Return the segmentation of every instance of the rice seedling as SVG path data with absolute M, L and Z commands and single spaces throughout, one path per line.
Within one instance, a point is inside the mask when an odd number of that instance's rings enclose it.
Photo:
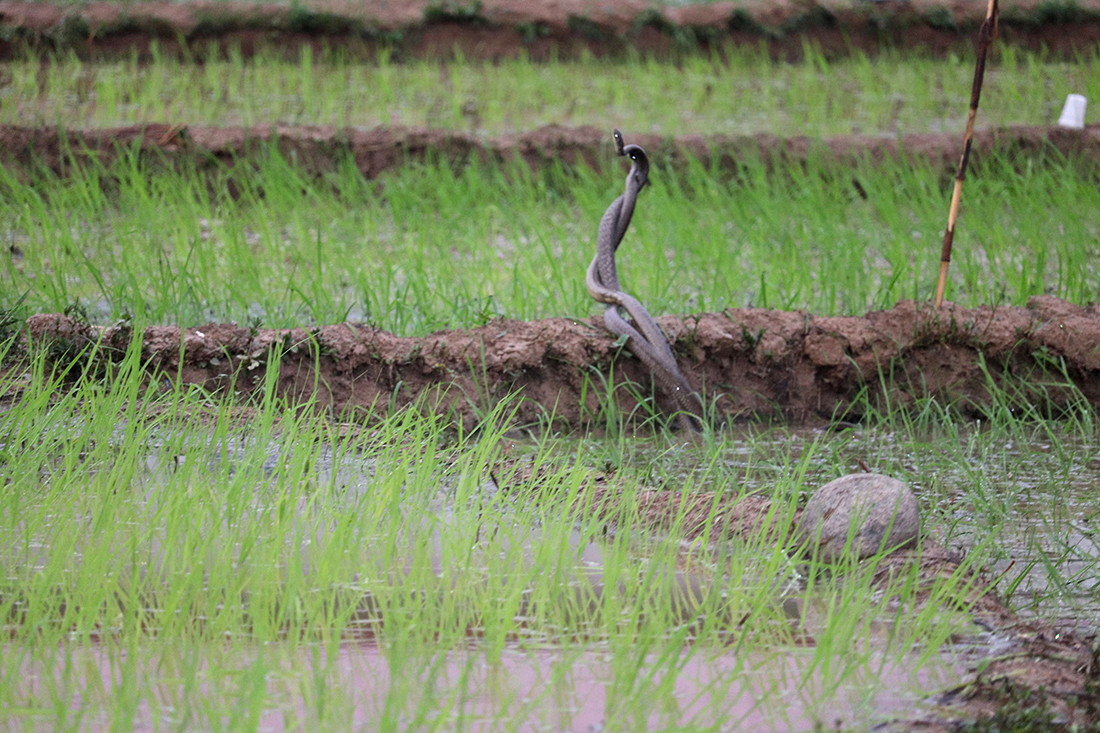
M 845 60 L 827 61 L 816 47 L 806 46 L 804 60 L 796 64 L 774 63 L 761 49 L 729 46 L 710 53 L 692 53 L 672 64 L 638 56 L 624 63 L 590 58 L 536 64 L 522 58 L 498 63 L 410 61 L 396 64 L 384 50 L 376 64 L 361 64 L 339 49 L 319 53 L 303 45 L 297 63 L 285 60 L 282 49 L 245 59 L 237 49 L 198 65 L 158 54 L 154 44 L 152 62 L 121 61 L 85 63 L 70 55 L 52 59 L 34 54 L 0 65 L 0 123 L 41 126 L 97 127 L 159 122 L 220 126 L 274 124 L 368 127 L 399 124 L 469 131 L 481 135 L 523 131 L 547 124 L 589 125 L 658 134 L 779 132 L 814 137 L 857 133 L 887 135 L 964 130 L 973 59 L 968 55 L 935 59 L 909 52 L 890 52 L 872 59 L 858 52 Z M 983 125 L 1052 124 L 1068 92 L 1100 99 L 1095 53 L 1065 61 L 1008 47 L 991 60 L 986 79 Z
M 58 312 L 77 302 L 99 322 L 143 315 L 154 322 L 259 321 L 272 328 L 364 320 L 402 335 L 421 335 L 441 328 L 477 326 L 498 315 L 527 320 L 553 316 L 585 316 L 599 311 L 586 294 L 583 275 L 595 249 L 596 226 L 604 208 L 618 194 L 619 176 L 597 175 L 583 168 L 531 171 L 522 166 L 407 166 L 374 182 L 365 180 L 348 160 L 325 178 L 309 178 L 271 149 L 259 161 L 210 171 L 165 169 L 128 152 L 115 164 L 82 166 L 62 180 L 47 172 L 29 182 L 0 170 L 0 244 L 22 255 L 0 265 L 0 309 L 12 308 L 20 297 L 29 311 Z M 929 299 L 936 274 L 935 252 L 949 180 L 924 162 L 906 160 L 890 166 L 862 165 L 842 175 L 824 162 L 769 171 L 760 160 L 745 160 L 736 176 L 691 162 L 682 173 L 656 168 L 620 254 L 623 282 L 654 314 L 714 311 L 747 305 L 807 309 L 819 314 L 860 314 L 908 298 Z M 967 202 L 968 226 L 959 231 L 948 297 L 959 304 L 1022 304 L 1033 294 L 1053 294 L 1081 304 L 1097 297 L 1100 200 L 1087 162 L 1049 155 L 1039 160 L 1000 155 L 978 159 Z M 851 182 L 853 173 L 870 198 L 859 197 Z
M 1017 562 L 1002 582 L 1020 606 L 1045 616 L 1093 619 L 1096 551 L 1067 533 L 1095 495 L 1095 424 L 1087 413 L 1061 427 L 1000 410 L 982 427 L 937 418 L 946 407 L 930 403 L 914 415 L 880 414 L 858 431 L 829 435 L 762 429 L 710 436 L 700 447 L 655 440 L 578 440 L 545 432 L 536 442 L 505 440 L 509 404 L 491 409 L 473 434 L 416 407 L 347 431 L 321 413 L 278 400 L 272 384 L 251 404 L 146 379 L 138 349 L 132 349 L 107 376 L 51 371 L 40 358 L 26 364 L 33 378 L 6 372 L 0 393 L 21 392 L 0 416 L 0 614 L 7 639 L 0 651 L 0 717 L 6 725 L 75 729 L 172 725 L 237 729 L 275 721 L 327 730 L 358 722 L 370 728 L 433 730 L 481 722 L 511 730 L 542 722 L 596 721 L 615 731 L 657 726 L 705 727 L 736 721 L 765 728 L 839 717 L 858 727 L 872 724 L 878 709 L 909 709 L 925 690 L 957 679 L 949 639 L 966 630 L 965 618 L 928 607 L 901 618 L 887 599 L 912 593 L 912 578 L 898 577 L 888 593 L 871 593 L 875 562 L 825 570 L 795 563 L 782 536 L 751 534 L 735 541 L 689 539 L 682 507 L 658 530 L 646 530 L 639 486 L 720 496 L 760 494 L 786 517 L 812 488 L 853 468 L 857 457 L 912 484 L 922 498 L 929 535 L 970 549 L 972 564 Z M 593 505 L 592 475 L 610 467 L 607 480 L 620 498 L 613 504 Z M 531 473 L 499 468 L 504 445 Z M 950 596 L 962 578 L 939 579 L 936 592 Z M 601 690 L 595 714 L 584 705 L 591 686 Z

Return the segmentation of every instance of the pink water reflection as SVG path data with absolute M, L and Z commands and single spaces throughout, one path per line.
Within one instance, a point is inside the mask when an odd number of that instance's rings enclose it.
M 252 645 L 233 649 L 186 650 L 162 648 L 139 651 L 137 661 L 123 651 L 91 646 L 63 650 L 50 662 L 27 662 L 19 686 L 31 708 L 36 701 L 45 714 L 29 728 L 52 729 L 47 699 L 65 699 L 81 730 L 119 728 L 117 695 L 137 695 L 125 728 L 141 731 L 235 729 L 236 712 L 250 709 L 248 729 L 268 731 L 333 729 L 354 730 L 572 731 L 657 730 L 688 727 L 735 731 L 809 731 L 818 726 L 862 729 L 894 717 L 912 715 L 926 693 L 958 682 L 962 665 L 935 658 L 914 673 L 915 659 L 895 659 L 890 664 L 875 656 L 845 668 L 843 659 L 830 659 L 831 669 L 814 668 L 814 649 L 786 648 L 770 656 L 739 657 L 726 651 L 692 648 L 668 657 L 611 651 L 504 648 L 498 656 L 476 648 L 405 658 L 394 650 L 384 651 L 372 644 L 342 644 L 333 655 L 315 646 Z M 12 721 L 0 710 L 0 728 Z

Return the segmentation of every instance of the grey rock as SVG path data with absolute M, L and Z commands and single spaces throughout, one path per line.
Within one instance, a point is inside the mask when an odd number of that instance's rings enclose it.
M 919 535 L 920 521 L 917 501 L 905 483 L 884 475 L 864 473 L 843 476 L 819 488 L 807 503 L 798 525 L 796 536 L 808 548 L 807 553 L 812 554 L 816 542 L 818 560 L 832 562 L 844 556 L 846 547 L 860 559 L 875 554 L 882 548 L 889 550 L 912 543 Z

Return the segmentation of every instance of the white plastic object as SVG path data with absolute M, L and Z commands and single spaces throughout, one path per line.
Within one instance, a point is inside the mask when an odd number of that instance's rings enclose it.
M 1077 129 L 1083 129 L 1085 125 L 1085 115 L 1087 103 L 1085 96 L 1078 94 L 1068 94 L 1063 110 L 1058 121 L 1059 126 Z

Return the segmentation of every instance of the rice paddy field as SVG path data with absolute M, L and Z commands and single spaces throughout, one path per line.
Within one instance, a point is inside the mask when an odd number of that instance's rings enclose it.
M 858 51 L 841 61 L 828 61 L 817 46 L 805 44 L 802 64 L 775 63 L 762 49 L 729 45 L 663 62 L 636 54 L 626 62 L 588 57 L 541 63 L 525 60 L 435 62 L 412 60 L 397 64 L 383 47 L 375 64 L 362 64 L 340 48 L 316 50 L 303 45 L 296 61 L 287 61 L 285 49 L 262 49 L 247 59 L 237 47 L 196 64 L 161 51 L 154 41 L 147 60 L 134 54 L 127 59 L 88 64 L 71 53 L 58 58 L 35 52 L 5 65 L 0 78 L 0 123 L 94 127 L 156 122 L 222 125 L 266 124 L 364 126 L 400 124 L 470 131 L 485 135 L 529 130 L 546 124 L 617 126 L 625 132 L 669 134 L 770 133 L 787 136 L 922 133 L 960 130 L 965 123 L 974 66 L 971 55 L 938 58 L 890 50 L 872 59 Z M 1100 98 L 1100 77 L 1096 52 L 1080 53 L 1073 60 L 1006 46 L 987 74 L 981 118 L 983 125 L 1047 124 L 1056 119 L 1068 92 Z
M 1054 418 L 995 388 L 982 421 L 965 418 L 956 404 L 866 405 L 864 422 L 845 431 L 750 424 L 707 430 L 698 441 L 613 413 L 599 433 L 561 433 L 553 424 L 516 425 L 512 400 L 488 410 L 473 431 L 421 404 L 356 419 L 280 395 L 275 363 L 257 393 L 214 392 L 148 371 L 138 343 L 106 367 L 20 347 L 16 335 L 25 314 L 66 311 L 97 324 L 194 324 L 232 320 L 257 328 L 367 321 L 400 336 L 481 325 L 493 318 L 589 317 L 600 312 L 583 285 L 600 215 L 622 189 L 622 176 L 562 165 L 415 163 L 367 181 L 350 158 L 313 177 L 273 148 L 249 160 L 176 164 L 132 151 L 65 171 L 0 168 L 0 349 L 0 728 L 15 730 L 717 731 L 904 730 L 923 716 L 942 721 L 941 696 L 999 658 L 998 635 L 974 622 L 964 598 L 975 570 L 1010 611 L 1094 642 L 1098 627 L 1100 436 L 1095 411 L 1083 397 Z M 90 62 L 37 55 L 0 64 L 0 123 L 78 129 L 155 122 L 178 124 L 423 125 L 498 136 L 552 123 L 667 134 L 733 132 L 825 136 L 963 131 L 973 60 L 896 54 L 780 65 L 750 51 L 663 61 L 361 63 L 304 50 L 297 62 L 236 54 L 200 65 L 171 59 Z M 713 311 L 748 305 L 850 315 L 932 295 L 953 172 L 905 155 L 884 163 L 742 161 L 736 173 L 698 164 L 654 168 L 620 252 L 622 280 L 656 314 Z M 1022 304 L 1039 293 L 1088 304 L 1100 287 L 1100 192 L 1095 162 L 1083 157 L 1001 151 L 980 157 L 967 181 L 947 296 L 958 304 Z M 800 555 L 786 526 L 815 488 L 862 465 L 909 483 L 919 499 L 925 538 L 959 554 L 963 570 L 918 584 L 915 570 L 881 579 L 886 552 L 833 566 Z M 1062 61 L 1007 49 L 991 64 L 979 124 L 1050 124 L 1068 91 L 1100 99 L 1097 54 Z M 999 718 L 959 722 L 959 730 L 1096 730 L 1032 699 L 1007 702 Z M 739 496 L 767 499 L 773 525 L 730 538 L 717 532 L 718 506 Z M 688 520 L 686 500 L 658 527 L 645 516 L 644 490 L 714 501 L 701 526 Z

